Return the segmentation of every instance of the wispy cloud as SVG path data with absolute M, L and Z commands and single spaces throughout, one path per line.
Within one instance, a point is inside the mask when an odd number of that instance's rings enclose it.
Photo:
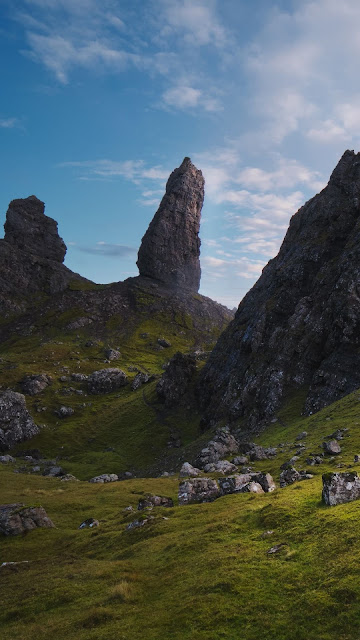
M 169 175 L 170 171 L 158 165 L 150 167 L 147 166 L 143 160 L 139 160 L 115 161 L 107 159 L 101 159 L 97 160 L 73 161 L 64 162 L 57 165 L 61 168 L 73 168 L 78 178 L 87 180 L 98 179 L 112 179 L 118 177 L 124 178 L 138 184 L 144 179 L 163 182 Z
M 10 118 L 0 118 L 0 128 L 9 129 L 16 128 L 21 126 L 20 121 L 18 118 L 12 117 Z
M 111 257 L 122 257 L 133 256 L 138 251 L 135 248 L 123 245 L 107 243 L 103 241 L 98 241 L 95 246 L 89 247 L 78 245 L 80 246 L 75 245 L 77 250 L 86 253 L 94 255 L 99 255 Z M 73 242 L 68 244 L 74 244 Z

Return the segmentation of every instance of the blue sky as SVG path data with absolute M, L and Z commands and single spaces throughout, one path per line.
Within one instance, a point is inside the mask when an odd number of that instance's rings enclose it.
M 58 220 L 60 233 L 68 247 L 65 264 L 96 282 L 112 282 L 137 274 L 136 261 L 138 247 L 161 198 L 168 175 L 187 155 L 205 173 L 206 193 L 201 230 L 202 293 L 231 307 L 236 306 L 261 273 L 262 267 L 277 253 L 292 214 L 327 183 L 329 175 L 345 148 L 358 150 L 360 131 L 360 88 L 358 66 L 360 50 L 360 3 L 356 0 L 280 0 L 79 0 L 0 0 L 0 84 L 1 224 L 10 200 L 34 194 L 46 202 L 46 214 Z

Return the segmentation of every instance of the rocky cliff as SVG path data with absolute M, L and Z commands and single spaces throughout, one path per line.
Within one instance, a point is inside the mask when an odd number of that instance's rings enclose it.
M 0 240 L 0 311 L 5 312 L 18 312 L 23 310 L 28 306 L 27 299 L 33 304 L 33 295 L 37 293 L 48 294 L 53 294 L 63 291 L 68 285 L 70 281 L 76 279 L 86 283 L 86 279 L 74 273 L 64 266 L 63 262 L 66 251 L 66 245 L 58 234 L 56 221 L 44 214 L 45 204 L 34 196 L 23 199 L 16 199 L 10 203 L 6 216 L 4 239 Z
M 154 279 L 174 288 L 181 288 L 196 292 L 199 288 L 201 271 L 199 258 L 200 252 L 200 240 L 198 236 L 200 224 L 200 219 L 204 196 L 204 180 L 201 172 L 191 162 L 190 158 L 185 158 L 180 167 L 174 170 L 167 181 L 166 192 L 154 217 L 143 239 L 139 250 L 137 263 L 140 275 Z
M 277 257 L 269 262 L 258 281 L 241 303 L 234 319 L 220 338 L 203 372 L 200 387 L 201 404 L 206 410 L 207 420 L 225 415 L 234 420 L 244 418 L 251 428 L 268 422 L 275 414 L 289 391 L 303 389 L 307 395 L 303 409 L 306 414 L 316 411 L 360 386 L 359 352 L 360 344 L 360 155 L 347 150 L 333 172 L 326 188 L 310 200 L 292 217 L 289 228 Z

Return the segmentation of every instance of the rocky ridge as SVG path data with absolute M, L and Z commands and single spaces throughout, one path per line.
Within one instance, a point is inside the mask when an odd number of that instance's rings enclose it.
M 221 336 L 204 369 L 200 385 L 200 396 L 207 423 L 226 415 L 231 421 L 244 419 L 247 427 L 256 428 L 269 422 L 275 415 L 287 393 L 294 390 L 307 389 L 303 412 L 309 414 L 342 397 L 360 386 L 360 372 L 357 365 L 360 334 L 360 155 L 346 150 L 333 172 L 326 188 L 306 203 L 291 219 L 289 228 L 278 255 L 268 263 L 258 281 L 241 303 L 233 321 Z

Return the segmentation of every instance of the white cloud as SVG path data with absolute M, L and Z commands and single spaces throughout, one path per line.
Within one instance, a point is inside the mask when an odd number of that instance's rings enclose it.
M 74 161 L 63 162 L 58 165 L 61 168 L 68 168 L 73 169 L 78 179 L 90 181 L 93 180 L 109 180 L 120 177 L 130 181 L 138 185 L 145 181 L 153 181 L 163 187 L 166 179 L 169 177 L 170 171 L 158 165 L 151 167 L 147 166 L 143 160 L 114 161 L 107 159 L 98 159 L 100 160 Z M 163 190 L 152 190 L 143 192 L 144 199 L 142 203 L 147 205 L 159 203 L 159 198 L 153 198 L 152 195 L 163 193 Z
M 214 45 L 221 48 L 227 44 L 227 34 L 216 15 L 216 2 L 213 0 L 175 0 L 162 0 L 161 5 L 165 23 L 161 32 L 163 36 L 169 37 L 177 35 L 183 38 L 186 43 L 192 47 L 197 47 L 207 45 Z
M 13 117 L 11 118 L 0 118 L 0 128 L 10 129 L 13 128 L 18 127 L 20 123 L 19 122 L 18 118 Z
M 323 143 L 331 143 L 339 141 L 347 142 L 352 136 L 348 133 L 344 127 L 338 124 L 332 119 L 327 119 L 321 123 L 316 127 L 312 128 L 306 132 L 306 136 L 310 139 L 316 142 Z

